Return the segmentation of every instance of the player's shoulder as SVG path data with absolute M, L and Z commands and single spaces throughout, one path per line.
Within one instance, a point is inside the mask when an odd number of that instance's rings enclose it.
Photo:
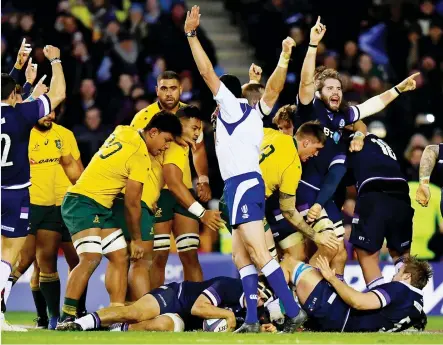
M 58 136 L 63 139 L 68 140 L 72 137 L 74 136 L 72 131 L 58 124 L 54 123 L 53 123 L 51 129 L 54 135 Z
M 118 125 L 114 131 L 111 135 L 111 136 L 115 137 L 115 140 L 123 143 L 128 144 L 137 148 L 143 143 L 143 138 L 138 130 L 130 126 L 128 126 Z

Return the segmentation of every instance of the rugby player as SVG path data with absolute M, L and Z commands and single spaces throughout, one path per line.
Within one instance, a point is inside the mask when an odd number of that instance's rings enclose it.
M 161 204 L 157 210 L 154 227 L 154 254 L 151 272 L 151 289 L 160 286 L 164 281 L 164 271 L 169 253 L 170 247 L 170 233 L 177 228 L 183 237 L 175 238 L 176 243 L 184 271 L 184 280 L 199 281 L 203 279 L 197 253 L 199 242 L 199 235 L 195 231 L 187 232 L 186 228 L 190 221 L 193 225 L 200 214 L 196 216 L 181 207 L 176 201 L 177 197 L 171 194 L 167 188 L 162 193 Z M 134 128 L 139 129 L 144 128 L 153 116 L 163 109 L 175 114 L 180 109 L 188 105 L 179 101 L 182 90 L 178 74 L 172 71 L 165 71 L 158 76 L 156 89 L 158 101 L 137 113 L 131 123 Z M 204 203 L 211 199 L 211 191 L 209 186 L 207 158 L 203 138 L 202 124 L 199 124 L 200 131 L 197 140 L 190 137 L 188 142 L 195 148 L 192 152 L 194 166 L 198 176 L 197 191 L 197 198 Z M 187 188 L 190 192 L 192 186 L 189 164 L 184 162 L 180 155 L 180 163 L 186 170 L 185 175 Z M 151 247 L 147 248 L 152 256 L 152 242 L 148 242 Z M 186 151 L 190 150 L 187 144 L 182 144 Z M 191 246 L 183 244 L 191 241 Z M 178 154 L 180 148 L 174 147 Z M 189 152 L 185 154 L 189 157 Z M 189 171 L 189 176 L 186 175 Z
M 1 219 L 2 251 L 2 257 L 0 273 L 0 291 L 3 291 L 16 260 L 19 252 L 25 241 L 28 230 L 29 203 L 30 169 L 28 155 L 29 136 L 32 129 L 39 120 L 50 113 L 52 109 L 59 105 L 65 98 L 66 85 L 61 64 L 59 48 L 47 45 L 43 50 L 47 59 L 51 61 L 52 69 L 51 90 L 46 94 L 42 95 L 36 100 L 29 99 L 27 103 L 18 103 L 15 88 L 17 83 L 10 75 L 2 74 L 1 90 L 2 106 L 1 131 L 2 145 L 1 149 L 2 187 L 2 215 Z M 2 318 L 2 330 L 13 330 L 12 326 L 6 324 Z
M 157 330 L 161 331 L 170 330 L 177 331 L 201 329 L 203 319 L 221 318 L 226 319 L 229 332 L 236 328 L 236 316 L 235 311 L 240 311 L 245 308 L 245 298 L 240 279 L 225 277 L 217 277 L 201 282 L 195 282 L 169 283 L 151 291 L 129 306 L 104 308 L 74 321 L 62 324 L 56 329 L 63 331 L 82 331 L 98 329 L 112 325 L 112 330 L 118 331 L 139 330 Z M 263 305 L 272 294 L 270 290 L 260 283 L 255 308 Z
M 429 187 L 430 177 L 433 170 L 436 164 L 438 164 L 437 168 L 440 173 L 440 176 L 443 176 L 443 142 L 438 145 L 428 145 L 425 149 L 422 155 L 420 163 L 419 176 L 420 184 L 418 189 L 416 193 L 416 201 L 421 205 L 425 207 L 427 206 L 431 197 Z M 442 197 L 440 205 L 441 213 L 443 216 L 443 188 L 442 190 Z
M 400 332 L 411 327 L 424 330 L 427 320 L 423 304 L 423 289 L 432 276 L 432 269 L 426 261 L 420 261 L 414 256 L 408 257 L 400 270 L 396 273 L 391 282 L 385 283 L 374 288 L 367 292 L 358 292 L 336 277 L 334 270 L 330 268 L 328 260 L 320 256 L 317 265 L 320 272 L 312 267 L 288 256 L 281 263 L 286 277 L 295 291 L 303 309 L 309 318 L 304 327 L 309 330 L 327 332 Z
M 359 260 L 368 289 L 384 283 L 384 279 L 381 273 L 379 265 L 379 253 L 385 239 L 391 256 L 394 261 L 397 273 L 405 258 L 409 255 L 412 238 L 414 210 L 411 206 L 408 183 L 401 170 L 400 165 L 393 150 L 384 141 L 373 134 L 368 134 L 364 140 L 364 145 L 361 151 L 353 153 L 348 156 L 348 167 L 352 170 L 356 188 L 358 192 L 354 214 L 352 221 L 352 229 L 349 242 L 353 244 Z
M 225 194 L 230 217 L 230 225 L 234 228 L 233 235 L 233 253 L 240 259 L 236 260 L 236 265 L 239 270 L 246 299 L 247 313 L 245 323 L 235 332 L 260 332 L 260 327 L 257 314 L 257 297 L 258 275 L 255 266 L 261 269 L 275 293 L 280 299 L 289 318 L 285 323 L 284 332 L 295 332 L 297 327 L 297 316 L 299 309 L 285 281 L 280 266 L 271 256 L 266 245 L 263 226 L 265 195 L 265 188 L 261 174 L 259 164 L 260 145 L 263 138 L 263 124 L 259 113 L 248 104 L 246 99 L 242 99 L 242 91 L 240 82 L 237 77 L 230 75 L 224 75 L 219 79 L 215 73 L 212 64 L 203 49 L 198 39 L 196 30 L 199 25 L 200 14 L 198 6 L 193 6 L 191 11 L 187 13 L 184 30 L 198 69 L 220 108 L 220 113 L 216 121 L 217 134 L 216 151 L 222 177 L 225 183 Z
M 127 245 L 122 232 L 118 227 L 111 209 L 115 197 L 126 187 L 125 202 L 125 218 L 131 236 L 130 249 L 130 256 L 132 260 L 142 259 L 144 250 L 142 246 L 140 227 L 142 190 L 148 175 L 152 174 L 149 153 L 154 156 L 161 154 L 175 138 L 181 135 L 182 131 L 180 122 L 175 115 L 160 111 L 143 130 L 137 130 L 129 126 L 118 126 L 93 158 L 75 185 L 70 188 L 62 203 L 62 217 L 71 234 L 80 262 L 69 274 L 61 320 L 76 316 L 79 300 L 90 277 L 100 262 L 103 254 L 109 261 L 105 281 L 112 305 L 123 305 L 126 297 L 128 264 Z

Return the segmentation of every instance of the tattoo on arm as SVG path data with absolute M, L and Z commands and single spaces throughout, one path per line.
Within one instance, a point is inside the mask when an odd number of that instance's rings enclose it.
M 439 153 L 439 146 L 437 145 L 428 145 L 424 151 L 421 159 L 420 164 L 419 174 L 420 178 L 430 176 L 435 166 Z
M 300 213 L 296 210 L 295 205 L 295 195 L 292 195 L 280 192 L 279 197 L 280 208 L 284 217 L 299 231 L 304 234 L 307 238 L 313 239 L 315 235 L 315 230 L 306 223 Z

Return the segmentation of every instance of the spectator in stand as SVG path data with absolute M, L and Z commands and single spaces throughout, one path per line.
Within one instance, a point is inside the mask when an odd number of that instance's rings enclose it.
M 425 36 L 420 39 L 419 48 L 420 56 L 425 57 L 431 57 L 435 62 L 441 68 L 440 64 L 443 62 L 443 31 L 442 29 L 443 25 L 441 21 L 436 19 L 431 22 L 429 30 L 429 35 Z
M 130 9 L 128 19 L 126 22 L 126 28 L 129 33 L 136 41 L 140 46 L 142 42 L 147 36 L 148 34 L 148 25 L 149 21 L 144 21 L 143 15 L 144 13 L 142 4 L 137 3 L 133 3 Z
M 113 96 L 108 109 L 108 116 L 115 116 L 112 121 L 116 126 L 123 123 L 127 123 L 131 120 L 134 115 L 134 104 L 131 92 L 133 88 L 134 84 L 134 79 L 131 75 L 125 74 L 120 74 L 118 84 L 118 89 Z M 113 115 L 112 111 L 113 111 L 117 114 Z
M 193 89 L 193 84 L 192 75 L 189 71 L 185 71 L 180 74 L 180 80 L 182 88 L 182 92 L 180 98 L 181 101 L 187 103 L 191 101 L 192 99 L 196 99 L 198 95 L 198 92 Z
M 158 57 L 155 61 L 152 67 L 152 70 L 147 76 L 145 85 L 148 93 L 151 94 L 156 94 L 157 78 L 160 74 L 166 71 L 166 63 L 164 58 L 162 57 Z
M 353 41 L 347 41 L 345 44 L 344 48 L 344 52 L 343 56 L 341 60 L 340 69 L 347 72 L 351 75 L 353 75 L 357 74 L 358 68 L 358 49 L 357 44 Z
M 150 24 L 156 24 L 161 14 L 161 8 L 160 8 L 158 0 L 146 0 L 146 4 L 145 9 L 146 7 L 146 13 L 144 17 L 145 21 Z
M 112 129 L 102 124 L 101 112 L 97 107 L 93 107 L 86 110 L 84 124 L 75 126 L 73 132 L 77 140 L 79 148 L 82 153 L 82 160 L 85 166 L 89 163 L 93 156 L 99 149 L 107 138 L 112 133 Z

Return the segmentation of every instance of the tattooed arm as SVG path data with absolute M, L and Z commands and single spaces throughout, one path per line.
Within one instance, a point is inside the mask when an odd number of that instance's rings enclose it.
M 338 245 L 338 241 L 335 235 L 331 232 L 327 231 L 320 233 L 316 233 L 314 229 L 307 224 L 304 220 L 302 215 L 296 210 L 295 203 L 296 200 L 295 195 L 292 195 L 280 192 L 279 195 L 279 199 L 280 209 L 285 219 L 293 226 L 305 236 L 310 239 L 314 241 L 317 245 L 324 245 L 333 249 L 335 249 Z
M 434 168 L 439 155 L 439 145 L 428 145 L 425 149 L 421 158 L 419 171 L 420 183 L 419 187 L 416 193 L 416 201 L 421 205 L 425 207 L 428 205 L 431 196 L 429 187 L 430 177 L 431 173 Z

